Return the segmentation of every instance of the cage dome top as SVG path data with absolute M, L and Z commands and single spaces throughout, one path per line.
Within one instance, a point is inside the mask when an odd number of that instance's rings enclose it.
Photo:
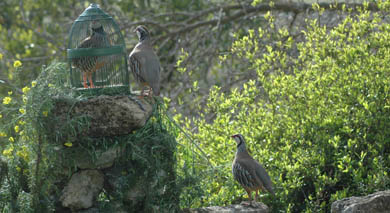
M 94 3 L 91 3 L 88 8 L 86 8 L 83 12 L 76 20 L 76 22 L 81 21 L 89 21 L 99 19 L 111 19 L 112 17 L 100 9 L 99 5 Z

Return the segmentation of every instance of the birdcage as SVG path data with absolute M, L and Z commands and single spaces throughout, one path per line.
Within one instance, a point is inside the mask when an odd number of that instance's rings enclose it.
M 118 26 L 111 16 L 101 10 L 98 4 L 91 4 L 75 21 L 72 26 L 69 36 L 69 40 L 67 54 L 70 66 L 70 77 L 71 85 L 79 91 L 86 91 L 98 94 L 107 93 L 122 93 L 130 91 L 129 76 L 124 38 L 123 37 Z

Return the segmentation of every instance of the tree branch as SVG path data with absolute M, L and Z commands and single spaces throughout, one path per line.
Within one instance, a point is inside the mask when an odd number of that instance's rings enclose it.
M 299 13 L 308 10 L 314 10 L 312 4 L 304 3 L 275 3 L 272 7 L 268 4 L 261 4 L 254 7 L 247 5 L 231 5 L 219 7 L 210 8 L 200 12 L 194 13 L 194 16 L 184 22 L 189 23 L 201 17 L 213 12 L 223 11 L 240 10 L 234 14 L 230 16 L 226 16 L 221 19 L 216 19 L 204 21 L 199 21 L 174 31 L 171 31 L 164 35 L 162 35 L 156 38 L 153 43 L 160 42 L 168 37 L 173 37 L 184 33 L 188 33 L 197 28 L 208 25 L 214 26 L 214 25 L 227 23 L 243 17 L 248 14 L 253 13 L 264 12 L 272 10 L 290 12 Z M 363 7 L 363 4 L 354 3 L 350 4 L 342 3 L 343 4 L 321 3 L 320 2 L 319 6 L 328 10 L 341 10 L 344 8 L 351 8 L 353 11 L 360 7 Z M 379 9 L 375 3 L 369 3 L 368 9 L 373 11 L 377 11 Z M 167 26 L 163 26 L 165 32 Z

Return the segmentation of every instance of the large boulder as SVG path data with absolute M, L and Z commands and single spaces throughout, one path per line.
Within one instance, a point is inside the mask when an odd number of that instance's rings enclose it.
M 82 135 L 87 135 L 91 137 L 100 137 L 124 135 L 130 134 L 135 130 L 143 127 L 150 116 L 153 109 L 152 104 L 148 103 L 145 99 L 141 99 L 127 95 L 110 96 L 102 95 L 100 96 L 83 100 L 79 100 L 56 98 L 53 114 L 56 119 L 53 123 L 50 123 L 48 127 L 54 131 L 57 131 L 63 129 L 66 131 L 66 124 L 75 119 L 87 119 L 86 126 L 87 127 L 80 130 Z
M 362 197 L 351 197 L 336 201 L 332 203 L 331 210 L 332 213 L 386 213 L 390 212 L 390 190 L 382 191 Z

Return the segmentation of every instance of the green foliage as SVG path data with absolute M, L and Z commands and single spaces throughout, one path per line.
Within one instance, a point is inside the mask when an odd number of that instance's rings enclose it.
M 171 168 L 161 160 L 176 155 L 176 171 L 168 176 L 174 189 L 163 196 L 150 191 L 147 197 L 151 202 L 147 209 L 175 209 L 179 191 L 181 208 L 237 203 L 246 198 L 246 193 L 233 179 L 230 169 L 235 150 L 235 143 L 228 136 L 239 131 L 245 136 L 252 155 L 266 167 L 275 185 L 276 197 L 264 194 L 260 200 L 271 206 L 274 212 L 328 212 L 331 202 L 344 197 L 365 194 L 378 190 L 389 188 L 389 109 L 389 25 L 382 22 L 381 15 L 389 12 L 389 1 L 378 1 L 379 13 L 371 13 L 364 10 L 348 15 L 339 26 L 329 29 L 313 21 L 307 31 L 303 32 L 304 41 L 296 42 L 287 29 L 276 29 L 271 11 L 263 17 L 270 22 L 257 29 L 246 30 L 248 26 L 261 26 L 264 21 L 262 16 L 253 17 L 245 22 L 226 23 L 210 30 L 205 28 L 192 32 L 206 38 L 217 37 L 220 43 L 204 39 L 205 46 L 199 47 L 199 43 L 185 43 L 180 55 L 163 54 L 174 50 L 183 36 L 162 42 L 160 48 L 163 63 L 181 66 L 166 77 L 175 84 L 163 84 L 167 92 L 172 90 L 173 101 L 180 104 L 173 112 L 198 114 L 198 118 L 186 118 L 179 114 L 175 118 L 181 125 L 175 124 L 166 113 L 166 107 L 156 109 L 154 116 L 143 129 L 131 135 L 94 142 L 86 137 L 84 147 L 92 158 L 96 158 L 95 148 L 107 149 L 113 146 L 124 146 L 138 151 L 130 153 L 116 165 L 128 168 L 122 182 L 118 183 L 124 190 L 137 180 L 131 179 L 136 171 L 130 167 L 135 164 L 146 170 L 142 178 L 153 180 L 160 168 Z M 50 136 L 45 127 L 50 121 L 54 95 L 74 101 L 81 100 L 67 86 L 65 64 L 57 64 L 41 69 L 41 64 L 58 57 L 64 57 L 66 45 L 64 41 L 71 23 L 89 3 L 87 2 L 71 1 L 14 1 L 7 0 L 0 3 L 4 9 L 0 17 L 0 66 L 2 79 L 8 79 L 12 84 L 1 84 L 0 123 L 0 210 L 8 212 L 52 211 L 55 207 L 47 193 L 56 192 L 64 181 L 52 165 L 68 165 L 70 175 L 73 170 L 72 150 L 76 149 L 78 131 L 88 124 L 88 119 L 82 116 L 65 123 L 63 129 Z M 187 11 L 199 11 L 210 6 L 209 2 L 195 1 L 187 8 L 184 1 L 172 0 L 168 3 L 154 0 L 120 1 L 98 1 L 108 12 L 135 22 L 155 14 L 174 13 L 172 17 L 156 15 L 165 23 L 174 23 L 185 19 Z M 99 197 L 101 209 L 112 209 L 111 201 L 122 200 L 125 191 L 102 193 Z M 221 54 L 230 43 L 232 30 L 237 33 L 229 54 L 221 55 L 221 64 L 213 65 L 211 55 Z M 217 84 L 209 93 L 207 105 L 201 105 L 209 84 Z M 166 35 L 170 31 L 153 27 L 154 37 Z M 188 66 L 196 51 L 203 53 L 201 59 Z M 67 150 L 67 159 L 56 153 L 58 148 Z M 203 20 L 219 19 L 221 12 L 216 13 Z M 136 146 L 135 140 L 142 140 L 144 146 Z M 312 7 L 322 13 L 323 9 L 316 5 Z M 19 67 L 15 60 L 21 60 L 23 65 Z M 163 183 L 157 178 L 157 185 L 162 187 Z M 128 32 L 127 39 L 135 40 Z M 157 138 L 164 138 L 159 146 Z M 211 3 L 225 2 L 217 0 Z
M 69 73 L 66 64 L 54 62 L 49 66 L 44 67 L 39 77 L 28 87 L 23 88 L 23 97 L 18 97 L 11 93 L 2 99 L 7 101 L 1 104 L 0 152 L 2 153 L 0 164 L 0 211 L 13 212 L 48 212 L 59 211 L 62 207 L 56 203 L 63 188 L 69 179 L 71 174 L 77 171 L 75 160 L 80 159 L 80 155 L 96 160 L 102 152 L 113 148 L 123 150 L 123 154 L 115 163 L 113 167 L 105 170 L 105 174 L 116 181 L 110 182 L 116 190 L 105 189 L 99 196 L 98 208 L 102 211 L 116 209 L 118 201 L 124 203 L 121 209 L 126 209 L 130 212 L 159 210 L 178 211 L 178 200 L 181 189 L 189 185 L 188 181 L 183 181 L 188 177 L 182 176 L 187 172 L 176 165 L 176 149 L 177 143 L 175 137 L 179 131 L 177 125 L 168 117 L 166 105 L 157 100 L 153 114 L 144 127 L 128 135 L 114 137 L 94 138 L 81 134 L 89 125 L 89 118 L 85 115 L 71 116 L 65 121 L 61 121 L 61 128 L 53 129 L 54 122 L 60 122 L 55 115 L 54 106 L 58 100 L 65 100 L 75 104 L 86 97 L 81 96 L 69 87 Z M 145 204 L 135 206 L 134 203 L 128 203 L 128 189 L 135 185 L 147 186 Z M 185 155 L 181 162 L 187 162 Z M 177 175 L 176 169 L 181 172 Z
M 106 199 L 102 199 L 100 203 L 100 207 L 102 211 L 111 211 L 115 209 L 116 201 L 121 201 L 126 203 L 125 208 L 127 212 L 132 212 L 147 211 L 145 212 L 160 211 L 167 212 L 178 211 L 178 200 L 181 186 L 177 184 L 181 177 L 176 175 L 176 155 L 175 155 L 177 143 L 175 137 L 177 130 L 173 123 L 167 118 L 166 109 L 160 102 L 155 107 L 153 114 L 145 126 L 129 135 L 107 138 L 96 140 L 86 150 L 117 147 L 124 151 L 123 155 L 117 161 L 113 167 L 106 170 L 106 175 L 110 184 L 114 185 L 114 190 L 106 190 Z M 132 187 L 138 188 L 143 187 L 139 193 L 145 193 L 146 202 L 140 205 L 139 202 L 132 202 L 128 203 L 128 190 Z M 117 181 L 109 181 L 114 178 Z
M 233 179 L 230 169 L 235 150 L 235 143 L 228 137 L 234 133 L 242 133 L 246 138 L 251 154 L 265 166 L 273 181 L 276 194 L 275 198 L 266 193 L 261 200 L 271 206 L 274 212 L 329 212 L 331 202 L 349 196 L 361 195 L 389 188 L 390 146 L 388 139 L 390 135 L 390 74 L 389 51 L 390 25 L 382 21 L 381 13 L 372 13 L 362 9 L 356 14 L 347 14 L 345 20 L 333 29 L 328 29 L 311 20 L 309 29 L 304 32 L 304 41 L 294 44 L 294 39 L 286 29 L 273 30 L 272 16 L 267 17 L 272 28 L 249 30 L 248 34 L 236 40 L 232 47 L 232 52 L 243 61 L 247 61 L 248 70 L 256 70 L 257 77 L 224 94 L 218 86 L 210 92 L 207 106 L 198 118 L 182 121 L 188 133 L 207 154 L 213 167 L 202 159 L 198 159 L 195 167 L 204 174 L 199 184 L 204 195 L 192 198 L 191 206 L 224 205 L 242 200 L 246 193 Z M 215 115 L 210 123 L 206 122 L 210 114 Z M 179 141 L 189 141 L 181 133 Z M 259 41 L 272 39 L 274 42 L 268 44 Z M 195 132 L 191 126 L 197 127 Z
M 56 176 L 51 174 L 53 168 L 50 161 L 51 159 L 55 159 L 56 153 L 44 133 L 46 129 L 44 125 L 49 118 L 50 112 L 53 105 L 52 97 L 61 94 L 66 94 L 72 97 L 72 92 L 66 87 L 67 71 L 65 64 L 55 62 L 47 68 L 43 67 L 40 77 L 31 83 L 31 87 L 24 87 L 22 96 L 9 92 L 7 97 L 3 97 L 3 103 L 1 107 L 2 123 L 0 131 L 2 135 L 0 139 L 2 143 L 1 151 L 3 155 L 2 160 L 6 163 L 8 170 L 1 185 L 1 193 L 5 200 L 2 200 L 0 206 L 4 209 L 14 212 L 30 212 L 32 208 L 37 211 L 48 211 L 54 207 L 48 202 L 47 195 L 49 189 L 51 188 Z M 17 72 L 22 72 L 22 69 L 17 68 Z M 6 104 L 4 100 L 11 100 Z

